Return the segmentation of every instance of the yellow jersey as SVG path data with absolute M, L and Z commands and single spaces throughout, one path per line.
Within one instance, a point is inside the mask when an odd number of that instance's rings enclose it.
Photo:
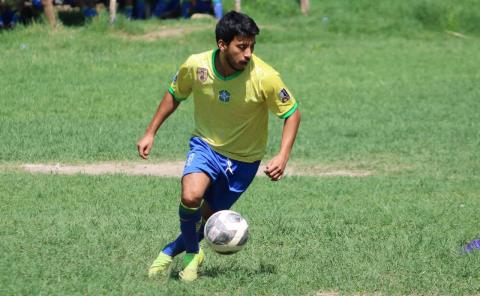
M 185 101 L 193 92 L 195 129 L 192 134 L 201 138 L 210 145 L 213 150 L 231 159 L 246 162 L 254 162 L 260 160 L 264 156 L 268 137 L 268 109 L 282 119 L 287 118 L 295 112 L 298 104 L 282 81 L 277 71 L 253 54 L 250 61 L 243 71 L 239 71 L 228 77 L 224 77 L 216 70 L 214 62 L 218 49 L 190 56 L 180 68 L 169 87 L 169 91 L 178 102 Z

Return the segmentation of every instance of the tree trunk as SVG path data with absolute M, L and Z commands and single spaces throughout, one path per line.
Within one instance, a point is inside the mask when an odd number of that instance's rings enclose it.
M 109 9 L 110 19 L 110 23 L 113 24 L 115 22 L 116 18 L 116 0 L 110 0 Z
M 240 12 L 241 10 L 241 0 L 235 0 L 235 11 Z
M 300 4 L 301 6 L 301 12 L 305 15 L 307 15 L 309 10 L 310 6 L 309 0 L 301 0 Z

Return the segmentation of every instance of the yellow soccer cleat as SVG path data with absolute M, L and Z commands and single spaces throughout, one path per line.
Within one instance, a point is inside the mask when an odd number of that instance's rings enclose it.
M 201 265 L 204 261 L 205 256 L 203 251 L 200 247 L 198 254 L 194 253 L 189 253 L 185 254 L 183 266 L 184 266 L 184 268 L 179 274 L 181 280 L 185 282 L 190 282 L 196 280 L 198 277 L 198 270 Z
M 148 274 L 149 278 L 165 277 L 165 276 L 169 275 L 170 271 L 169 268 L 173 259 L 174 258 L 162 252 L 160 252 L 160 253 L 150 267 L 149 270 Z

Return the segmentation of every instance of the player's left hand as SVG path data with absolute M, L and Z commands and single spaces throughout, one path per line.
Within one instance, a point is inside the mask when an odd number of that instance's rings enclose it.
M 265 174 L 273 181 L 277 181 L 281 179 L 283 177 L 288 159 L 288 157 L 286 157 L 280 154 L 278 154 L 269 161 L 264 171 Z

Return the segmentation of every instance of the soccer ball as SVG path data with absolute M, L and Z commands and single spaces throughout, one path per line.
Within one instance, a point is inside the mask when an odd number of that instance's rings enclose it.
M 248 225 L 246 221 L 239 213 L 229 210 L 223 210 L 213 214 L 206 222 L 204 230 L 204 235 L 205 239 L 212 249 L 218 253 L 227 255 L 229 254 L 233 254 L 241 250 L 245 245 L 248 239 L 249 234 L 248 231 Z

